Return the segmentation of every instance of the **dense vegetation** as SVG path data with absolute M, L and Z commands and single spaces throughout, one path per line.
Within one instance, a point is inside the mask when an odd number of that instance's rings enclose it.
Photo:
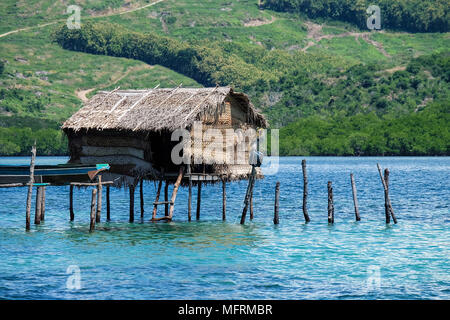
M 379 117 L 374 113 L 353 115 L 349 117 L 339 116 L 324 119 L 318 116 L 313 116 L 299 120 L 281 129 L 280 134 L 280 153 L 284 155 L 359 155 L 363 156 L 386 155 L 450 155 L 450 149 L 450 107 L 448 102 L 435 102 L 422 111 L 395 118 L 389 117 Z
M 32 146 L 35 140 L 37 143 L 37 151 L 39 155 L 63 155 L 67 154 L 67 139 L 60 129 L 58 124 L 52 121 L 26 117 L 22 117 L 0 116 L 0 154 L 8 156 L 11 155 L 29 155 Z
M 356 24 L 361 28 L 366 28 L 366 21 L 368 17 L 366 10 L 370 5 L 379 5 L 381 12 L 382 28 L 400 29 L 413 32 L 444 32 L 449 31 L 450 12 L 448 0 L 360 0 L 360 1 L 348 0 L 263 0 L 263 6 L 267 8 L 282 11 L 287 11 L 307 14 L 306 15 L 311 18 L 319 18 L 319 17 L 342 20 Z

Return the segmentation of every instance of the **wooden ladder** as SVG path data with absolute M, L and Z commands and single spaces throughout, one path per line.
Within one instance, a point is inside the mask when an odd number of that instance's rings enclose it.
M 172 194 L 170 201 L 159 201 L 160 193 L 162 185 L 162 178 L 159 182 L 155 201 L 152 215 L 152 221 L 156 221 L 165 220 L 171 221 L 173 216 L 174 206 L 179 186 L 180 186 L 184 173 L 184 167 L 180 167 L 179 173 L 173 189 Z M 169 215 L 164 217 L 156 218 L 157 210 L 158 205 L 167 205 L 165 204 L 169 204 L 170 209 L 169 210 Z

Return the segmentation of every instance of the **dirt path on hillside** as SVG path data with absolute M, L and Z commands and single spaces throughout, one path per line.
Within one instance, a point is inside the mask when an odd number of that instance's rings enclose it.
M 147 4 L 143 6 L 119 12 L 110 12 L 103 14 L 96 15 L 88 17 L 82 17 L 82 19 L 91 19 L 103 17 L 107 17 L 117 15 L 121 15 L 133 12 L 144 9 L 151 6 L 155 5 L 166 0 L 157 0 L 157 1 Z M 16 33 L 23 31 L 30 30 L 32 29 L 45 27 L 51 25 L 53 25 L 57 23 L 66 21 L 68 19 L 60 19 L 55 21 L 47 23 L 18 29 L 14 30 L 1 34 L 0 33 L 0 38 Z
M 324 35 L 322 32 L 322 25 L 316 24 L 310 21 L 305 22 L 308 32 L 307 39 L 311 39 L 305 47 L 301 49 L 305 53 L 309 48 L 318 44 L 321 40 L 325 39 L 329 39 L 346 37 L 350 36 L 355 38 L 356 41 L 359 38 L 361 38 L 368 43 L 374 46 L 386 57 L 391 57 L 385 50 L 382 44 L 376 41 L 369 38 L 370 32 L 346 32 L 339 34 L 330 34 Z
M 260 26 L 264 25 L 271 24 L 276 21 L 276 18 L 272 16 L 271 15 L 271 20 L 256 19 L 247 21 L 248 22 L 244 22 L 244 27 L 253 27 Z
M 97 89 L 101 89 L 116 84 L 121 80 L 123 79 L 132 72 L 138 71 L 146 69 L 151 69 L 154 67 L 150 65 L 141 65 L 139 66 L 135 66 L 128 68 L 126 72 L 112 82 L 105 85 L 102 85 L 97 87 L 81 90 L 79 90 L 75 91 L 76 96 L 81 100 L 86 103 L 89 99 L 87 96 L 88 94 Z

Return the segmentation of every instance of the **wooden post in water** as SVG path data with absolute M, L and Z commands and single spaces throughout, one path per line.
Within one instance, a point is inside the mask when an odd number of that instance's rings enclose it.
M 168 217 L 171 221 L 172 220 L 174 209 L 175 202 L 178 190 L 182 180 L 184 173 L 184 168 L 182 165 L 179 170 L 179 174 L 173 188 L 172 194 L 170 202 L 170 209 Z
M 389 211 L 395 224 L 397 223 L 397 220 L 394 213 L 391 203 L 389 195 L 388 182 L 389 184 L 389 171 L 387 168 L 385 171 L 385 177 L 383 178 L 382 172 L 380 167 L 378 163 L 377 166 L 379 172 L 379 175 L 383 185 L 385 196 L 385 207 L 386 209 L 387 206 L 388 210 L 385 209 L 386 220 L 386 223 L 390 223 L 390 218 Z
M 169 216 L 169 212 L 168 195 L 168 189 L 169 185 L 168 180 L 165 181 L 164 194 L 164 201 L 166 202 L 165 205 L 165 216 Z
M 74 221 L 74 217 L 73 200 L 73 194 L 74 186 L 72 185 L 70 185 L 70 197 L 69 195 L 70 199 L 70 221 Z
M 303 182 L 303 208 L 302 206 L 304 217 L 306 222 L 310 222 L 310 219 L 308 213 L 307 205 L 308 187 L 308 183 L 306 167 L 306 161 L 304 158 L 302 161 Z
M 241 217 L 240 224 L 244 224 L 245 222 L 247 212 L 250 200 L 250 195 L 252 194 L 253 190 L 254 183 L 256 172 L 255 166 L 252 166 L 252 170 L 250 175 L 246 193 L 244 201 L 244 206 Z
M 222 220 L 225 221 L 226 219 L 226 183 L 225 178 L 222 182 L 223 199 L 222 212 Z
M 250 205 L 249 203 L 250 207 L 250 220 L 253 220 L 254 216 L 253 207 L 253 189 L 252 192 L 250 196 Z
M 107 215 L 107 221 L 110 221 L 110 187 L 109 184 L 106 188 L 106 199 Z
M 93 188 L 92 192 L 91 203 L 90 222 L 90 232 L 93 232 L 95 229 L 96 211 L 96 205 L 97 189 L 95 188 Z
M 188 196 L 188 221 L 191 221 L 191 217 L 192 199 L 192 182 L 191 171 L 191 167 L 189 163 L 187 166 L 187 172 L 189 176 Z
M 34 182 L 34 172 L 36 153 L 36 142 L 34 142 L 34 144 L 32 148 L 32 154 L 30 166 L 30 177 L 28 187 L 27 199 L 26 206 L 26 230 L 30 230 L 30 220 L 31 210 L 32 190 Z
M 159 201 L 160 193 L 162 186 L 162 179 L 160 179 L 158 185 L 158 187 L 155 202 L 156 204 Z M 153 209 L 152 216 L 152 220 L 156 219 L 157 209 L 157 205 L 155 204 Z
M 144 203 L 143 186 L 143 179 L 141 179 L 140 182 L 140 208 L 141 218 L 144 218 Z
M 353 173 L 350 174 L 352 188 L 353 200 L 354 204 L 355 214 L 356 221 L 360 221 L 359 207 L 358 205 L 357 192 L 354 177 Z
M 96 219 L 96 223 L 100 223 L 101 218 L 102 200 L 102 176 L 100 175 L 98 175 L 97 198 L 97 202 Z
M 41 202 L 41 216 L 40 220 L 43 221 L 45 220 L 45 210 L 46 192 L 46 187 L 44 186 L 42 187 Z
M 130 223 L 134 222 L 134 196 L 135 188 L 134 184 L 129 186 L 130 205 L 129 210 L 129 221 Z
M 275 194 L 275 198 L 274 215 L 274 224 L 279 224 L 279 206 L 280 188 L 280 182 L 277 182 L 276 185 Z
M 201 200 L 201 191 L 202 185 L 201 181 L 198 181 L 198 185 L 197 200 L 196 218 L 196 220 L 199 220 L 200 218 Z
M 34 224 L 40 224 L 41 212 L 42 206 L 41 208 L 42 195 L 42 191 L 41 186 L 38 186 L 37 188 L 36 197 L 35 216 Z
M 333 195 L 332 182 L 330 181 L 328 181 L 328 186 L 327 184 L 328 190 L 328 223 L 333 224 L 334 222 L 334 210 Z

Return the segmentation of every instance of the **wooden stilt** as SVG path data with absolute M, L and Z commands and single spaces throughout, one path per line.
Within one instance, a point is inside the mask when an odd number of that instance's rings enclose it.
M 107 214 L 107 221 L 110 221 L 110 187 L 109 184 L 106 188 L 106 198 Z
M 164 194 L 164 201 L 166 202 L 165 205 L 165 216 L 167 216 L 169 215 L 169 211 L 168 196 L 168 190 L 169 184 L 167 180 L 165 181 Z
M 357 192 L 354 177 L 353 173 L 350 174 L 352 188 L 353 200 L 354 204 L 355 214 L 356 221 L 360 221 L 359 207 L 358 205 Z
M 96 219 L 96 223 L 100 223 L 101 218 L 102 200 L 102 176 L 100 175 L 98 175 L 98 179 L 97 194 L 97 202 Z
M 253 189 L 252 192 L 250 196 L 250 201 L 249 199 L 250 203 L 249 205 L 250 207 L 250 220 L 253 220 L 254 216 L 253 207 Z
M 159 180 L 159 181 L 156 197 L 155 203 L 157 203 L 159 201 L 160 193 L 162 186 L 162 180 Z M 152 220 L 156 219 L 157 209 L 157 205 L 155 204 L 153 209 L 152 216 Z
M 40 186 L 37 187 L 36 197 L 35 216 L 34 224 L 40 224 L 41 212 L 42 206 L 41 208 L 42 194 L 42 187 Z
M 73 194 L 74 186 L 72 185 L 70 185 L 70 221 L 74 221 L 74 217 L 73 200 Z
M 191 213 L 192 207 L 192 182 L 191 171 L 191 167 L 192 166 L 188 165 L 189 183 L 189 190 L 188 207 L 188 221 L 191 221 L 192 219 L 192 211 Z
M 275 198 L 274 215 L 274 224 L 279 224 L 279 206 L 280 188 L 280 182 L 277 182 L 276 185 L 275 194 Z
M 45 221 L 45 210 L 46 192 L 46 187 L 44 186 L 42 187 L 41 202 L 41 216 L 40 220 L 43 221 Z
M 307 207 L 308 187 L 308 183 L 306 167 L 306 161 L 304 158 L 302 161 L 303 182 L 303 208 L 302 206 L 305 221 L 308 222 L 310 222 L 310 220 Z
M 198 181 L 198 185 L 197 200 L 196 218 L 196 220 L 199 220 L 200 218 L 201 200 L 201 191 L 202 185 L 201 181 Z
M 176 181 L 175 182 L 170 202 L 170 207 L 169 214 L 170 215 L 159 218 L 155 218 L 151 220 L 155 221 L 166 220 L 171 221 L 173 217 L 174 207 L 175 202 L 178 190 L 182 180 L 184 173 L 184 167 L 180 167 L 179 172 L 179 174 Z
M 389 184 L 389 171 L 387 168 L 385 171 L 385 178 L 383 178 L 382 172 L 380 167 L 378 163 L 377 166 L 379 173 L 380 178 L 382 182 L 385 194 L 385 209 L 387 206 L 389 210 L 386 210 L 385 215 L 386 213 L 386 223 L 390 223 L 390 219 L 389 215 L 389 211 L 395 224 L 397 223 L 397 220 L 395 216 L 394 211 L 392 207 L 389 195 L 388 182 Z
M 34 172 L 36 153 L 36 142 L 34 142 L 34 144 L 32 148 L 32 154 L 30 166 L 30 177 L 28 187 L 27 199 L 26 206 L 26 230 L 30 230 L 30 221 L 31 209 L 32 191 L 34 180 Z
M 328 223 L 333 224 L 334 222 L 334 210 L 333 195 L 332 182 L 330 181 L 328 181 L 328 219 Z
M 389 200 L 388 202 L 389 196 L 389 170 L 386 168 L 384 171 L 384 178 L 386 189 L 384 190 L 385 202 L 385 211 L 386 223 L 389 224 L 390 222 L 390 217 Z
M 96 211 L 96 204 L 97 190 L 95 187 L 92 191 L 91 203 L 90 222 L 90 232 L 93 232 L 95 229 Z
M 226 181 L 224 180 L 223 179 L 222 184 L 223 198 L 222 215 L 222 220 L 225 221 L 226 219 Z
M 144 218 L 144 203 L 143 186 L 143 179 L 141 179 L 140 184 L 140 206 L 141 218 Z
M 252 166 L 252 170 L 249 178 L 249 182 L 246 193 L 244 201 L 244 207 L 241 217 L 240 225 L 245 223 L 246 215 L 248 208 L 250 200 L 250 197 L 253 191 L 254 182 L 255 178 L 256 172 L 255 166 Z
M 134 197 L 135 187 L 134 185 L 130 185 L 129 190 L 130 201 L 129 214 L 129 221 L 130 223 L 134 222 Z

